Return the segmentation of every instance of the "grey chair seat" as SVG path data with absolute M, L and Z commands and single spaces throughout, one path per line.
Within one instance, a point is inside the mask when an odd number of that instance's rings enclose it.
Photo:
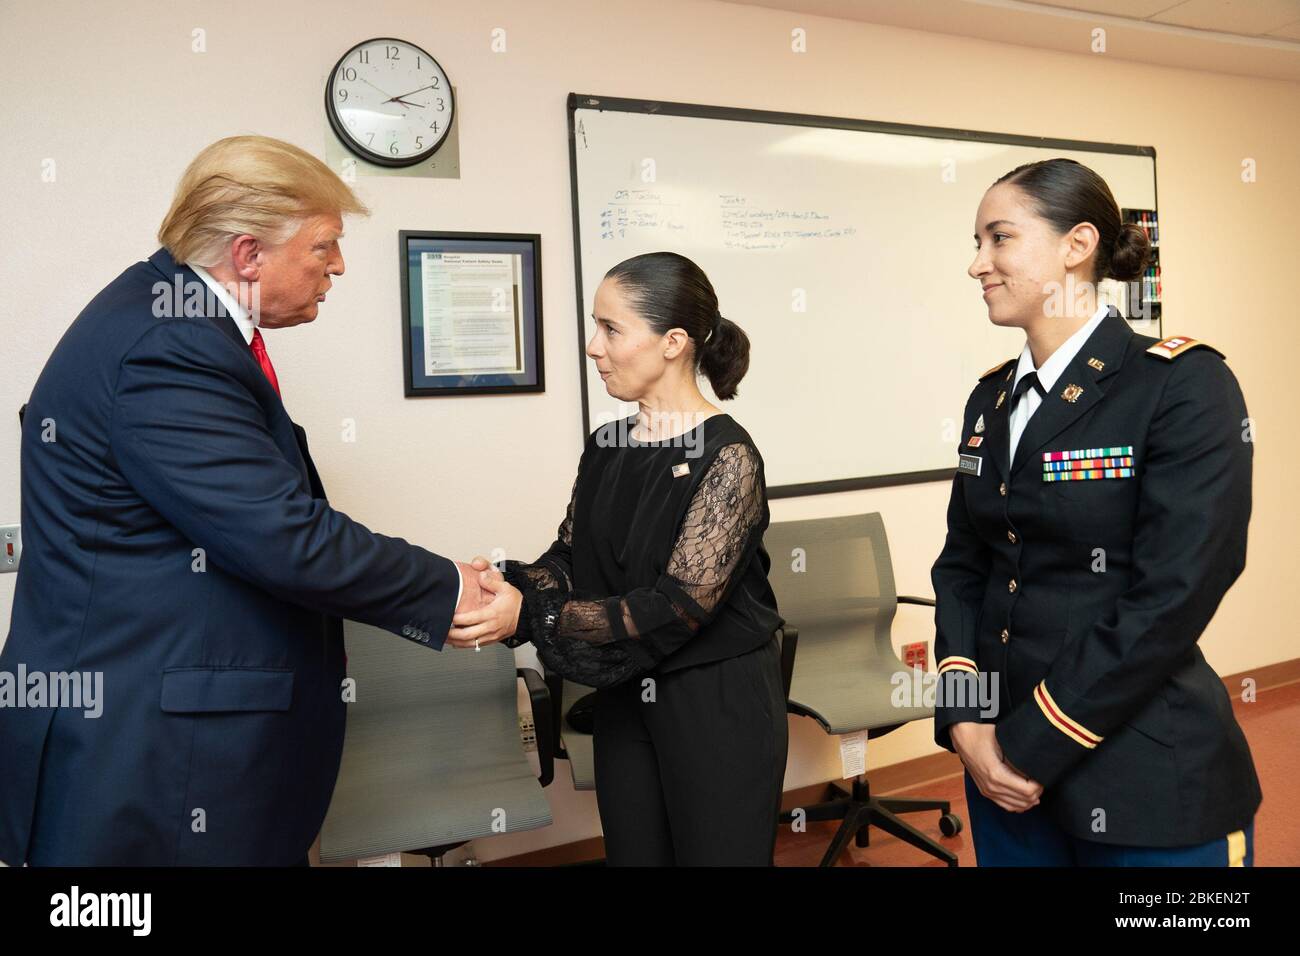
M 499 833 L 537 828 L 551 823 L 549 806 L 520 741 L 514 653 L 497 644 L 476 652 L 449 648 L 437 653 L 371 626 L 345 622 L 349 676 L 356 681 L 356 701 L 348 704 L 347 729 L 340 773 L 321 834 L 320 856 L 324 863 L 443 846 Z
M 911 673 L 891 651 L 885 657 L 879 644 L 863 638 L 875 632 L 871 613 L 799 620 L 792 618 L 800 630 L 797 660 L 790 692 L 790 703 L 795 709 L 817 720 L 828 733 L 843 734 L 863 730 L 875 730 L 933 716 L 933 707 L 923 706 L 923 698 L 917 699 Z M 905 692 L 907 696 L 901 699 L 915 706 L 895 706 L 895 697 Z M 898 689 L 900 676 L 906 679 L 903 689 Z

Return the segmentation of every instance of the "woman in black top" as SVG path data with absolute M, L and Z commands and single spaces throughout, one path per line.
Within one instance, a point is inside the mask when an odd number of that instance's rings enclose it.
M 766 574 L 770 563 L 761 541 L 769 519 L 761 457 L 745 429 L 702 396 L 695 378 L 703 370 L 719 398 L 730 399 L 748 366 L 748 339 L 739 327 L 719 315 L 715 292 L 700 268 L 682 256 L 663 252 L 637 256 L 610 269 L 595 296 L 596 331 L 587 348 L 612 396 L 641 405 L 637 415 L 599 427 L 586 441 L 566 516 L 551 547 L 532 564 L 505 561 L 504 577 L 484 571 L 482 586 L 498 594 L 491 605 L 456 616 L 448 641 L 463 648 L 502 639 L 511 647 L 531 640 L 546 668 L 596 689 L 594 740 L 597 797 L 609 865 L 771 864 L 787 750 L 787 726 L 775 631 L 781 622 Z

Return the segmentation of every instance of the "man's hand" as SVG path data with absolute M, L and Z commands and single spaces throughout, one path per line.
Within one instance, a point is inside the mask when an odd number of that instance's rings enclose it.
M 462 586 L 460 600 L 455 609 L 454 614 L 477 610 L 491 600 L 491 595 L 484 595 L 479 584 L 479 577 L 480 571 L 470 564 L 457 561 L 456 564 L 461 576 Z
M 470 565 L 478 572 L 488 571 L 489 577 L 496 581 L 504 581 L 504 575 L 490 564 L 487 558 L 480 555 L 475 557 Z
M 516 631 L 522 606 L 522 594 L 505 581 L 500 572 L 488 569 L 487 560 L 480 557 L 475 559 L 473 568 L 482 563 L 484 569 L 476 571 L 478 585 L 483 597 L 490 600 L 477 610 L 458 611 L 453 618 L 453 626 L 448 633 L 447 642 L 456 647 L 479 647 L 512 636 Z
M 995 736 L 995 725 L 968 721 L 955 723 L 950 729 L 951 741 L 981 793 L 1008 812 L 1022 812 L 1038 805 L 1043 789 L 1041 785 L 1019 773 L 1006 762 Z

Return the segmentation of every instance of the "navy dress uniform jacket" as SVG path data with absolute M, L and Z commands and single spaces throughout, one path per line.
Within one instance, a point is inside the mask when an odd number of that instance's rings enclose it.
M 174 291 L 200 290 L 203 303 L 215 302 L 197 275 L 161 249 L 122 273 L 93 299 L 61 338 L 33 389 L 22 429 L 21 483 L 24 550 L 0 672 L 102 672 L 104 701 L 98 719 L 67 708 L 0 706 L 0 858 L 11 865 L 294 864 L 304 858 L 325 816 L 340 763 L 345 721 L 342 616 L 377 626 L 440 649 L 457 601 L 460 576 L 453 562 L 396 538 L 376 534 L 329 506 L 305 442 L 235 324 L 218 304 L 186 317 Z
M 1196 644 L 1224 595 L 1244 568 L 1251 501 L 1252 443 L 1242 391 L 1219 353 L 1193 340 L 1157 340 L 1136 334 L 1112 307 L 1029 419 L 1013 460 L 1008 464 L 1014 359 L 985 373 L 966 405 L 960 451 L 966 458 L 953 481 L 945 546 L 931 573 L 936 596 L 936 655 L 940 677 L 935 726 L 936 742 L 952 751 L 950 728 L 955 721 L 992 720 L 1006 760 L 1045 787 L 1042 802 L 1065 832 L 1101 843 L 1168 847 L 1206 842 L 1248 825 L 1262 797 L 1253 761 L 1223 685 Z M 975 673 L 999 678 L 997 713 L 982 716 L 973 693 L 959 694 Z

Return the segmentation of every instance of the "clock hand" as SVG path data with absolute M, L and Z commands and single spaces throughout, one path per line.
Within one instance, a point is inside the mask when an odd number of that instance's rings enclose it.
M 394 100 L 399 103 L 405 106 L 413 106 L 421 109 L 426 108 L 427 104 L 421 104 L 409 102 L 400 97 L 395 97 Z
M 374 89 L 382 94 L 387 96 L 386 92 L 381 89 L 371 82 L 364 77 L 359 77 L 362 81 L 369 85 Z M 386 102 L 385 103 L 397 98 L 391 97 L 389 99 L 382 102 Z
M 423 87 L 401 94 L 396 97 L 391 97 L 386 102 L 397 100 L 423 90 L 434 88 L 434 84 L 430 84 Z

